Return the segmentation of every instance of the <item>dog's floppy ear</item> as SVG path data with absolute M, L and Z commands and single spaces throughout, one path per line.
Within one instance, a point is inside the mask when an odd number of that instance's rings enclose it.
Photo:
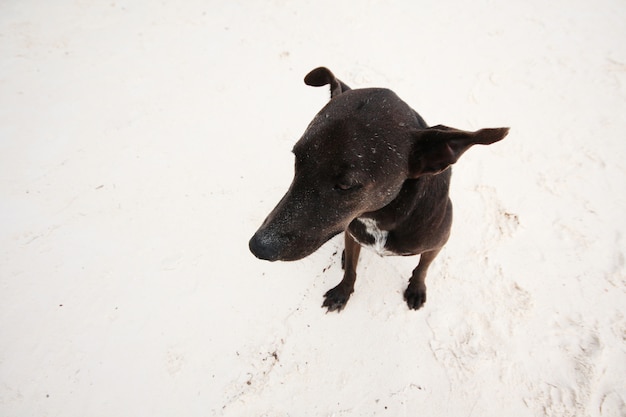
M 304 79 L 305 84 L 312 86 L 322 86 L 330 84 L 331 98 L 332 98 L 351 89 L 348 86 L 334 76 L 334 74 L 328 69 L 324 67 L 318 67 L 307 74 Z
M 435 174 L 441 172 L 456 162 L 465 151 L 475 144 L 487 145 L 501 140 L 508 134 L 509 128 L 488 128 L 472 132 L 455 129 L 440 125 L 423 130 L 413 132 L 414 142 L 409 161 L 410 178 L 416 178 L 424 174 Z

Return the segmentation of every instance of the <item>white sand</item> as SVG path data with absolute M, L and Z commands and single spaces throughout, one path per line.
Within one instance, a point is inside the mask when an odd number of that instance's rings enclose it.
M 626 416 L 626 273 L 624 263 L 626 220 L 626 7 L 623 1 L 543 1 L 359 2 L 53 1 L 2 1 L 0 11 L 0 416 L 483 416 Z M 431 123 L 466 129 L 511 126 L 511 133 L 503 142 L 470 150 L 455 167 L 452 194 L 456 215 L 451 241 L 430 269 L 426 307 L 410 312 L 401 297 L 416 258 L 383 258 L 363 252 L 355 292 L 342 314 L 324 314 L 321 295 L 340 280 L 341 238 L 334 239 L 309 258 L 295 263 L 266 263 L 251 256 L 246 242 L 287 188 L 292 176 L 291 148 L 315 113 L 327 102 L 328 90 L 304 86 L 302 76 L 318 65 L 326 65 L 351 87 L 389 86 Z

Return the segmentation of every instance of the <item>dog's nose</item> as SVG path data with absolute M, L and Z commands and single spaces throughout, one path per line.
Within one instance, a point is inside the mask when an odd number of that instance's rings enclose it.
M 258 233 L 250 239 L 249 244 L 249 248 L 252 253 L 258 258 L 263 260 L 274 261 L 278 260 L 278 255 L 277 250 L 273 246 L 269 240 L 264 238 Z

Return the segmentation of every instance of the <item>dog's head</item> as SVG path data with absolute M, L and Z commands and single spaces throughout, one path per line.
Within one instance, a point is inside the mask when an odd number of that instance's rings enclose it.
M 389 89 L 372 88 L 352 90 L 325 68 L 316 68 L 305 77 L 305 83 L 314 86 L 330 85 L 332 99 L 315 117 L 293 149 L 296 160 L 294 178 L 290 188 L 249 242 L 250 250 L 259 258 L 269 260 L 296 260 L 306 257 L 335 235 L 345 230 L 352 220 L 366 213 L 378 210 L 395 199 L 405 181 L 423 175 L 439 173 L 455 162 L 473 144 L 488 144 L 502 139 L 509 129 L 485 129 L 474 132 L 467 132 L 442 126 L 427 128 L 420 116 Z

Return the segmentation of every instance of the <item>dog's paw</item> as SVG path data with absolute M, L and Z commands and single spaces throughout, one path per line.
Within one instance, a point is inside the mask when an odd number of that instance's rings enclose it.
M 413 288 L 412 289 L 410 285 L 404 293 L 404 298 L 407 304 L 410 309 L 417 310 L 421 308 L 426 301 L 426 287 L 420 288 Z
M 340 312 L 345 306 L 352 292 L 345 290 L 342 286 L 337 286 L 330 290 L 324 295 L 325 299 L 322 306 L 327 308 L 329 313 L 335 311 Z

